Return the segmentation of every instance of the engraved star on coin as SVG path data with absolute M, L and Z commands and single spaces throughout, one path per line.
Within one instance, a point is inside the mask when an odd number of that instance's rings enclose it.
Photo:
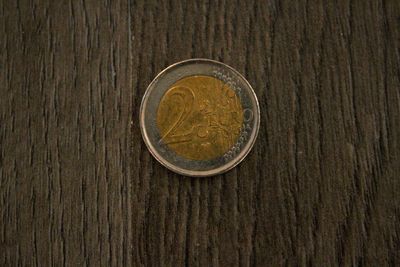
M 259 105 L 255 94 L 248 82 L 234 69 L 220 62 L 204 59 L 191 59 L 174 64 L 160 73 L 148 87 L 142 101 L 140 112 L 140 122 L 143 138 L 150 152 L 158 161 L 169 169 L 183 175 L 192 176 L 210 176 L 219 174 L 229 170 L 241 162 L 251 149 L 258 133 L 260 117 Z

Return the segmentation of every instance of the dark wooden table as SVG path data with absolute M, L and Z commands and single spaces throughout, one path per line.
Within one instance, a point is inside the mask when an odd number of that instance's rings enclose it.
M 400 0 L 353 1 L 275 1 L 243 0 L 170 1 L 26 0 L 0 0 L 0 266 L 400 266 Z M 256 91 L 261 107 L 261 128 L 255 147 L 242 164 L 226 174 L 210 178 L 186 178 L 168 171 L 150 155 L 141 138 L 138 122 L 139 105 L 146 87 L 159 71 L 176 61 L 198 57 L 214 59 L 231 65 L 245 75 Z

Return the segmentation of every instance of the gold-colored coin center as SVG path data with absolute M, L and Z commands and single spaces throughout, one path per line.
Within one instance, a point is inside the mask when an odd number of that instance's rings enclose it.
M 194 160 L 210 160 L 222 156 L 237 142 L 243 122 L 243 110 L 239 99 L 234 90 L 225 83 L 218 79 L 208 76 L 189 76 L 178 81 L 171 86 L 162 97 L 157 112 L 157 125 L 160 132 L 161 141 L 177 154 L 183 157 Z

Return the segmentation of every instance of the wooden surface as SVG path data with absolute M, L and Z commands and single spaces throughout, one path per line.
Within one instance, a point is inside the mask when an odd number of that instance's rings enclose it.
M 355 1 L 289 1 L 230 0 L 182 1 L 102 1 L 0 0 L 0 266 L 400 266 L 400 0 Z M 138 122 L 139 105 L 146 87 L 159 71 L 177 61 L 197 57 L 216 59 L 232 66 L 245 75 L 256 91 L 261 107 L 261 127 L 258 139 L 250 155 L 235 169 L 218 177 L 198 179 L 182 177 L 167 170 L 151 157 L 141 138 Z

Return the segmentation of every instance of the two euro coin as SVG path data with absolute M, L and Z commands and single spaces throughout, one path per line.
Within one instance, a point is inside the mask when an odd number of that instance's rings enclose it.
M 260 111 L 256 95 L 250 85 L 242 75 L 232 68 L 220 62 L 204 59 L 191 59 L 174 64 L 162 71 L 149 85 L 142 100 L 140 111 L 140 123 L 143 139 L 152 155 L 163 165 L 169 169 L 180 174 L 190 176 L 212 176 L 228 171 L 242 161 L 250 151 L 257 137 L 260 120 Z

